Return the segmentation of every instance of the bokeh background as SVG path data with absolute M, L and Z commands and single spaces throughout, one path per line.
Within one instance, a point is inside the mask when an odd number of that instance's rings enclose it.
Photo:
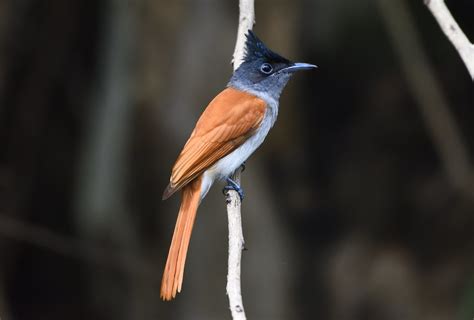
M 279 121 L 260 150 L 249 160 L 242 178 L 247 197 L 243 204 L 244 229 L 247 249 L 243 257 L 243 291 L 245 308 L 250 319 L 472 319 L 474 315 L 474 86 L 463 63 L 421 0 L 276 0 L 256 0 L 256 33 L 274 50 L 292 59 L 320 65 L 318 71 L 296 74 L 282 96 Z M 1 0 L 0 5 L 0 311 L 1 319 L 230 319 L 225 291 L 227 255 L 227 220 L 221 186 L 214 187 L 199 210 L 188 257 L 183 291 L 174 302 L 165 303 L 159 300 L 159 284 L 179 204 L 179 195 L 163 203 L 160 199 L 174 161 L 204 106 L 224 87 L 230 76 L 238 16 L 238 1 L 76 0 Z M 474 1 L 451 0 L 446 3 L 468 36 L 474 39 Z

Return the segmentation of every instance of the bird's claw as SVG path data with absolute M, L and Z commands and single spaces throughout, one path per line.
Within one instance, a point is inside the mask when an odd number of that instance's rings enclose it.
M 230 199 L 228 197 L 228 192 L 229 190 L 233 190 L 237 192 L 239 196 L 241 201 L 243 201 L 244 197 L 244 193 L 242 188 L 233 180 L 231 178 L 227 178 L 226 181 L 227 181 L 227 185 L 223 188 L 223 194 L 227 196 L 226 202 L 229 203 L 230 203 Z

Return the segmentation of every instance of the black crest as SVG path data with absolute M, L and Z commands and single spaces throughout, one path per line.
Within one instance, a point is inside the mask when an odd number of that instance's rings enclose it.
M 246 52 L 244 60 L 247 62 L 262 58 L 270 62 L 288 63 L 290 61 L 267 48 L 263 42 L 249 29 L 246 35 L 247 40 L 246 41 Z

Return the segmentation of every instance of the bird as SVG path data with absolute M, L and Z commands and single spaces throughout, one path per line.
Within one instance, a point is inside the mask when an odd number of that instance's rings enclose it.
M 243 62 L 233 73 L 225 89 L 218 94 L 207 106 L 198 120 L 195 127 L 173 166 L 169 184 L 164 191 L 162 199 L 165 200 L 181 189 L 182 197 L 176 223 L 163 274 L 160 293 L 160 297 L 166 301 L 172 300 L 182 289 L 186 257 L 193 227 L 199 205 L 215 181 L 227 180 L 226 190 L 232 189 L 237 191 L 242 201 L 244 195 L 241 187 L 230 177 L 262 143 L 277 119 L 280 95 L 291 77 L 296 71 L 318 68 L 314 64 L 292 62 L 271 50 L 249 29 L 246 33 L 245 52 Z

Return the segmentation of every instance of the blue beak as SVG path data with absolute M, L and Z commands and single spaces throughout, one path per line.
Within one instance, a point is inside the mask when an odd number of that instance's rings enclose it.
M 302 70 L 307 70 L 319 68 L 315 65 L 306 63 L 293 63 L 288 67 L 284 68 L 282 71 L 290 72 L 294 72 Z

